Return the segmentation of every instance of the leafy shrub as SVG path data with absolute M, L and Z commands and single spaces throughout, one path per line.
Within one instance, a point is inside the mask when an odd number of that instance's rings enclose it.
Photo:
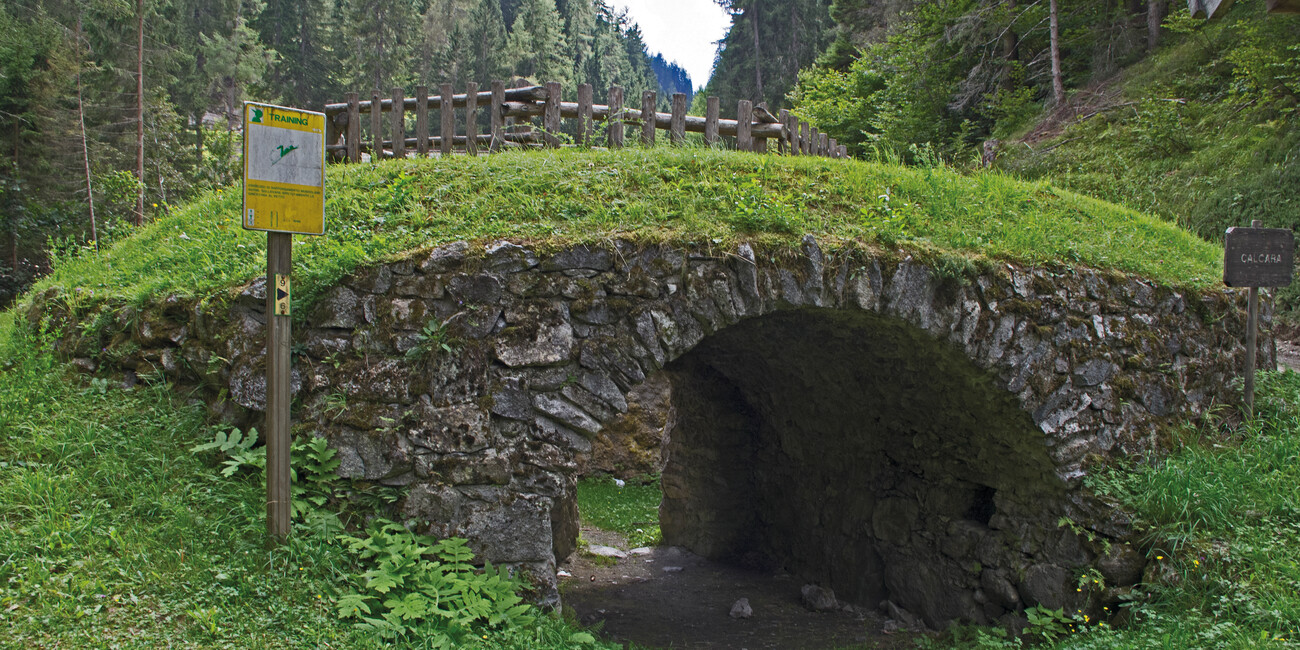
M 369 569 L 354 578 L 356 590 L 339 598 L 337 602 L 338 616 L 343 619 L 358 619 L 357 627 L 373 632 L 386 639 L 408 639 L 417 637 L 437 648 L 457 648 L 457 640 L 480 626 L 494 628 L 531 624 L 535 620 L 531 607 L 517 594 L 523 583 L 502 567 L 494 567 L 489 563 L 480 571 L 471 563 L 473 555 L 464 539 L 453 538 L 440 541 L 427 536 L 415 534 L 402 525 L 388 520 L 376 519 L 364 536 L 340 536 L 349 549 Z

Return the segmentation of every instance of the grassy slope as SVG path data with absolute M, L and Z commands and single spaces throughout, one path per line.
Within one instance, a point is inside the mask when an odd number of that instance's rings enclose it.
M 507 237 L 535 242 L 594 241 L 617 237 L 730 245 L 742 237 L 792 242 L 804 232 L 818 233 L 824 240 L 905 246 L 915 250 L 945 250 L 1031 263 L 1066 261 L 1136 273 L 1170 283 L 1208 287 L 1221 275 L 1218 249 L 1157 219 L 1040 183 L 1023 183 L 997 174 L 959 175 L 950 171 L 812 158 L 788 158 L 689 149 L 609 152 L 562 151 L 331 167 L 328 178 L 327 236 L 299 238 L 295 249 L 296 298 L 305 299 L 357 265 L 457 239 L 483 240 Z M 242 283 L 263 272 L 264 235 L 242 230 L 238 220 L 240 201 L 237 188 L 207 195 L 99 255 L 91 254 L 63 263 L 37 289 L 59 285 L 132 301 L 165 292 L 201 294 Z
M 1254 81 L 1270 72 L 1285 80 L 1289 71 L 1268 57 L 1294 58 L 1298 49 L 1283 50 L 1287 43 L 1296 43 L 1296 20 L 1284 15 L 1265 15 L 1262 0 L 1238 3 L 1224 18 L 1209 22 L 1187 20 L 1177 11 L 1171 22 L 1192 33 L 1165 32 L 1166 46 L 1111 80 L 1103 91 L 1110 96 L 1107 110 L 1095 111 L 1101 104 L 1080 112 L 1094 115 L 1070 125 L 1053 138 L 1031 144 L 1010 143 L 998 166 L 1023 178 L 1047 180 L 1066 188 L 1137 209 L 1181 225 L 1211 241 L 1220 241 L 1227 226 L 1248 226 L 1253 218 L 1262 220 L 1265 227 L 1295 228 L 1300 222 L 1300 132 L 1296 120 L 1296 96 L 1276 85 L 1261 87 Z M 1261 69 L 1252 77 L 1252 65 Z
M 0 315 L 0 648 L 78 647 L 363 648 L 389 647 L 336 617 L 334 598 L 348 590 L 362 568 L 333 536 L 314 533 L 300 524 L 288 545 L 271 553 L 264 545 L 264 489 L 259 477 L 247 472 L 228 479 L 219 473 L 215 454 L 194 455 L 188 449 L 213 437 L 200 408 L 187 402 L 164 385 L 142 385 L 128 391 L 108 382 L 81 379 L 54 359 L 38 337 L 14 326 L 11 313 Z M 463 642 L 463 647 L 497 649 L 569 648 L 574 629 L 549 617 L 531 628 L 491 631 Z

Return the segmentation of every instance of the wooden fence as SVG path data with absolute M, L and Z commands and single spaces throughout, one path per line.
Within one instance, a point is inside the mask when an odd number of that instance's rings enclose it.
M 495 152 L 506 148 L 566 146 L 567 139 L 575 146 L 620 148 L 625 145 L 628 129 L 639 130 L 641 145 L 654 146 L 657 130 L 665 130 L 672 145 L 683 144 L 687 132 L 702 133 L 705 144 L 746 151 L 847 158 L 846 146 L 782 110 L 774 117 L 763 104 L 755 108 L 749 100 L 739 100 L 736 119 L 721 119 L 718 97 L 707 97 L 706 117 L 688 116 L 685 93 L 674 93 L 671 113 L 656 112 L 656 93 L 648 90 L 642 94 L 640 111 L 625 107 L 622 87 L 609 88 L 609 105 L 594 105 L 592 85 L 579 85 L 576 102 L 562 102 L 560 83 L 506 89 L 505 82 L 493 82 L 490 91 L 480 92 L 476 83 L 470 83 L 465 93 L 455 94 L 450 84 L 441 84 L 438 95 L 429 95 L 427 87 L 416 87 L 414 97 L 406 97 L 402 88 L 394 88 L 386 98 L 376 89 L 366 101 L 356 93 L 348 93 L 344 102 L 325 105 L 327 158 L 334 162 L 361 162 L 363 152 L 373 159 L 462 153 L 472 155 Z M 436 107 L 439 119 L 438 135 L 432 135 L 428 119 Z M 595 122 L 605 122 L 606 132 L 602 142 L 596 142 Z M 488 132 L 480 133 L 480 109 L 488 112 Z M 406 113 L 414 112 L 414 134 L 409 132 Z M 462 110 L 459 131 L 456 110 Z M 540 116 L 540 130 L 533 121 Z M 364 122 L 370 123 L 363 137 Z

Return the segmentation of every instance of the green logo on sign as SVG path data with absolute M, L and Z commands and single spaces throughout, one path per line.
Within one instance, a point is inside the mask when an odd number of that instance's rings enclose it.
M 263 110 L 259 108 L 255 107 L 250 107 L 252 114 L 250 122 L 255 123 L 262 123 Z
M 278 150 L 279 155 L 272 164 L 273 165 L 278 163 L 286 156 L 298 148 L 298 146 L 294 145 L 287 146 L 283 145 L 279 145 L 275 148 Z

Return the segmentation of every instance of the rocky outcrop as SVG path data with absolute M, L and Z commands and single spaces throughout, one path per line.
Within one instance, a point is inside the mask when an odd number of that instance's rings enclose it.
M 552 599 L 556 558 L 571 552 L 577 535 L 575 477 L 601 446 L 618 445 L 609 429 L 640 402 L 631 392 L 661 370 L 672 382 L 673 418 L 665 418 L 664 537 L 708 555 L 784 564 L 849 599 L 882 599 L 935 625 L 954 619 L 993 620 L 1035 603 L 1054 607 L 1078 594 L 1064 582 L 1088 565 L 1126 582 L 1143 569 L 1132 553 L 1109 553 L 1127 537 L 1124 519 L 1080 487 L 1088 469 L 1121 456 L 1159 450 L 1164 429 L 1230 399 L 1227 386 L 1242 364 L 1240 296 L 1223 291 L 1187 292 L 1100 270 L 1017 266 L 932 264 L 898 251 L 824 250 L 809 236 L 798 250 L 648 245 L 576 246 L 546 256 L 515 243 L 453 244 L 356 273 L 326 291 L 295 325 L 295 427 L 329 439 L 348 477 L 410 487 L 402 511 L 430 534 L 466 536 L 483 559 L 525 568 Z M 144 308 L 100 315 L 97 327 L 71 328 L 60 349 L 83 366 L 163 374 L 180 383 L 203 386 L 214 416 L 252 423 L 264 405 L 263 280 L 230 297 L 194 302 L 167 298 Z M 32 318 L 63 319 L 52 294 L 37 299 Z M 618 432 L 644 449 L 638 462 L 653 454 L 636 432 Z

